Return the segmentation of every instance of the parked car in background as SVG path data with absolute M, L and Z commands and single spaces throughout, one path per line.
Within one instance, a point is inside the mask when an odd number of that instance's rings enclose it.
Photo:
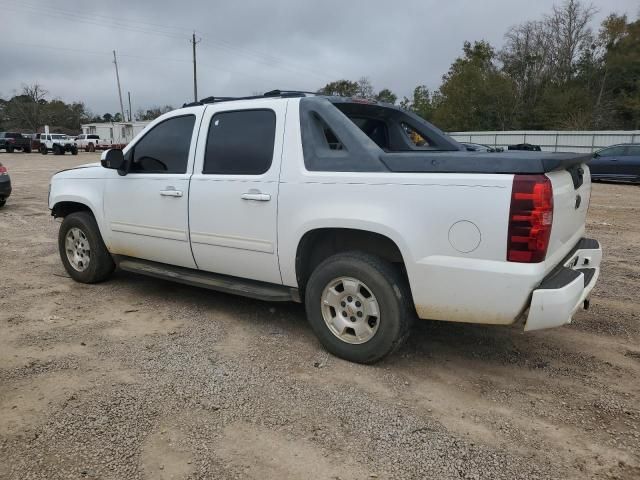
M 487 145 L 467 142 L 460 142 L 468 151 L 483 152 L 502 152 L 505 150 L 501 147 L 492 147 Z
M 38 134 L 39 138 L 39 152 L 44 155 L 51 151 L 56 155 L 61 155 L 67 152 L 71 152 L 73 156 L 78 154 L 78 148 L 73 139 L 63 134 L 46 134 Z
M 93 134 L 81 134 L 75 138 L 75 142 L 78 148 L 88 152 L 92 152 L 96 150 L 102 150 L 111 148 L 111 144 L 108 140 L 104 140 L 99 137 L 99 135 Z
M 591 188 L 587 154 L 526 152 L 474 154 L 417 115 L 389 105 L 340 97 L 305 96 L 303 92 L 273 92 L 261 97 L 200 101 L 158 117 L 123 150 L 106 150 L 100 162 L 58 172 L 51 180 L 49 206 L 54 217 L 64 217 L 57 237 L 61 261 L 73 280 L 90 284 L 108 279 L 117 265 L 124 270 L 265 300 L 303 302 L 313 331 L 331 353 L 354 362 L 372 363 L 395 350 L 407 337 L 414 318 L 509 325 L 524 317 L 527 331 L 566 325 L 587 298 L 598 278 L 602 251 L 597 240 L 583 238 Z
M 512 150 L 531 151 L 536 151 L 540 152 L 541 151 L 541 147 L 539 145 L 535 145 L 527 143 L 520 143 L 522 144 L 510 145 L 508 146 L 508 150 Z
M 7 199 L 11 194 L 12 190 L 10 178 L 6 167 L 4 167 L 0 162 L 0 207 L 3 207 L 6 203 Z
M 7 153 L 11 153 L 15 150 L 19 150 L 27 153 L 31 153 L 31 140 L 20 133 L 14 132 L 0 132 L 0 149 L 4 149 Z
M 591 172 L 593 180 L 629 181 L 634 182 L 640 182 L 640 144 L 619 144 L 602 149 L 595 153 L 590 164 Z

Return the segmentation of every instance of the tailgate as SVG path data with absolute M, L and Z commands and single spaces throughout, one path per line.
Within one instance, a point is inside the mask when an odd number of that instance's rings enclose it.
M 591 181 L 589 171 L 586 163 L 571 165 L 568 169 L 551 171 L 546 174 L 551 181 L 553 189 L 553 199 L 554 203 L 553 220 L 549 245 L 546 258 L 547 265 L 546 271 L 551 270 L 565 257 L 584 235 L 587 214 L 591 191 Z

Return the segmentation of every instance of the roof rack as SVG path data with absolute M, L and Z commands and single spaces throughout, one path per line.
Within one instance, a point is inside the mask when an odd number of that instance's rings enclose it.
M 183 104 L 183 108 L 195 106 L 199 106 L 207 104 L 224 102 L 228 101 L 247 100 L 270 98 L 295 98 L 304 97 L 307 95 L 317 95 L 317 92 L 289 90 L 281 90 L 277 89 L 265 93 L 262 95 L 239 97 L 215 97 L 213 96 L 207 97 L 195 102 L 187 103 Z

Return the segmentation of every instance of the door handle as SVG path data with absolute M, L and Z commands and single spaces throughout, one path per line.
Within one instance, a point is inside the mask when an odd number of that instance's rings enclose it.
M 184 192 L 173 189 L 169 189 L 165 190 L 161 190 L 160 193 L 161 196 L 182 197 Z
M 247 193 L 249 192 L 241 194 L 241 198 L 244 200 L 263 201 L 270 201 L 271 197 L 271 195 L 262 193 Z

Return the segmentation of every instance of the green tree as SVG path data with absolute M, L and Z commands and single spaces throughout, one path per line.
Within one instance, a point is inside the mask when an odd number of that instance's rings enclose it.
M 337 96 L 342 96 L 349 97 L 356 96 L 359 90 L 359 86 L 358 82 L 343 79 L 337 81 L 331 82 L 327 84 L 322 88 L 318 92 L 319 94 Z
M 608 94 L 612 97 L 615 108 L 615 120 L 618 126 L 635 130 L 640 128 L 640 19 L 628 24 L 624 31 L 619 31 L 614 34 L 615 40 L 609 43 L 605 56 L 605 64 L 608 72 Z
M 429 89 L 424 85 L 416 86 L 411 99 L 404 97 L 400 104 L 401 108 L 409 110 L 430 121 L 433 115 L 434 103 Z
M 447 130 L 500 130 L 512 127 L 517 103 L 516 88 L 513 80 L 499 70 L 494 62 L 496 55 L 493 48 L 487 41 L 477 41 L 472 44 L 465 41 L 463 48 L 463 56 L 455 60 L 448 72 L 443 78 L 443 82 L 436 97 L 433 118 L 436 124 Z
M 397 95 L 394 94 L 390 89 L 386 88 L 385 88 L 378 92 L 378 94 L 374 97 L 377 101 L 391 104 L 395 104 L 397 100 Z

